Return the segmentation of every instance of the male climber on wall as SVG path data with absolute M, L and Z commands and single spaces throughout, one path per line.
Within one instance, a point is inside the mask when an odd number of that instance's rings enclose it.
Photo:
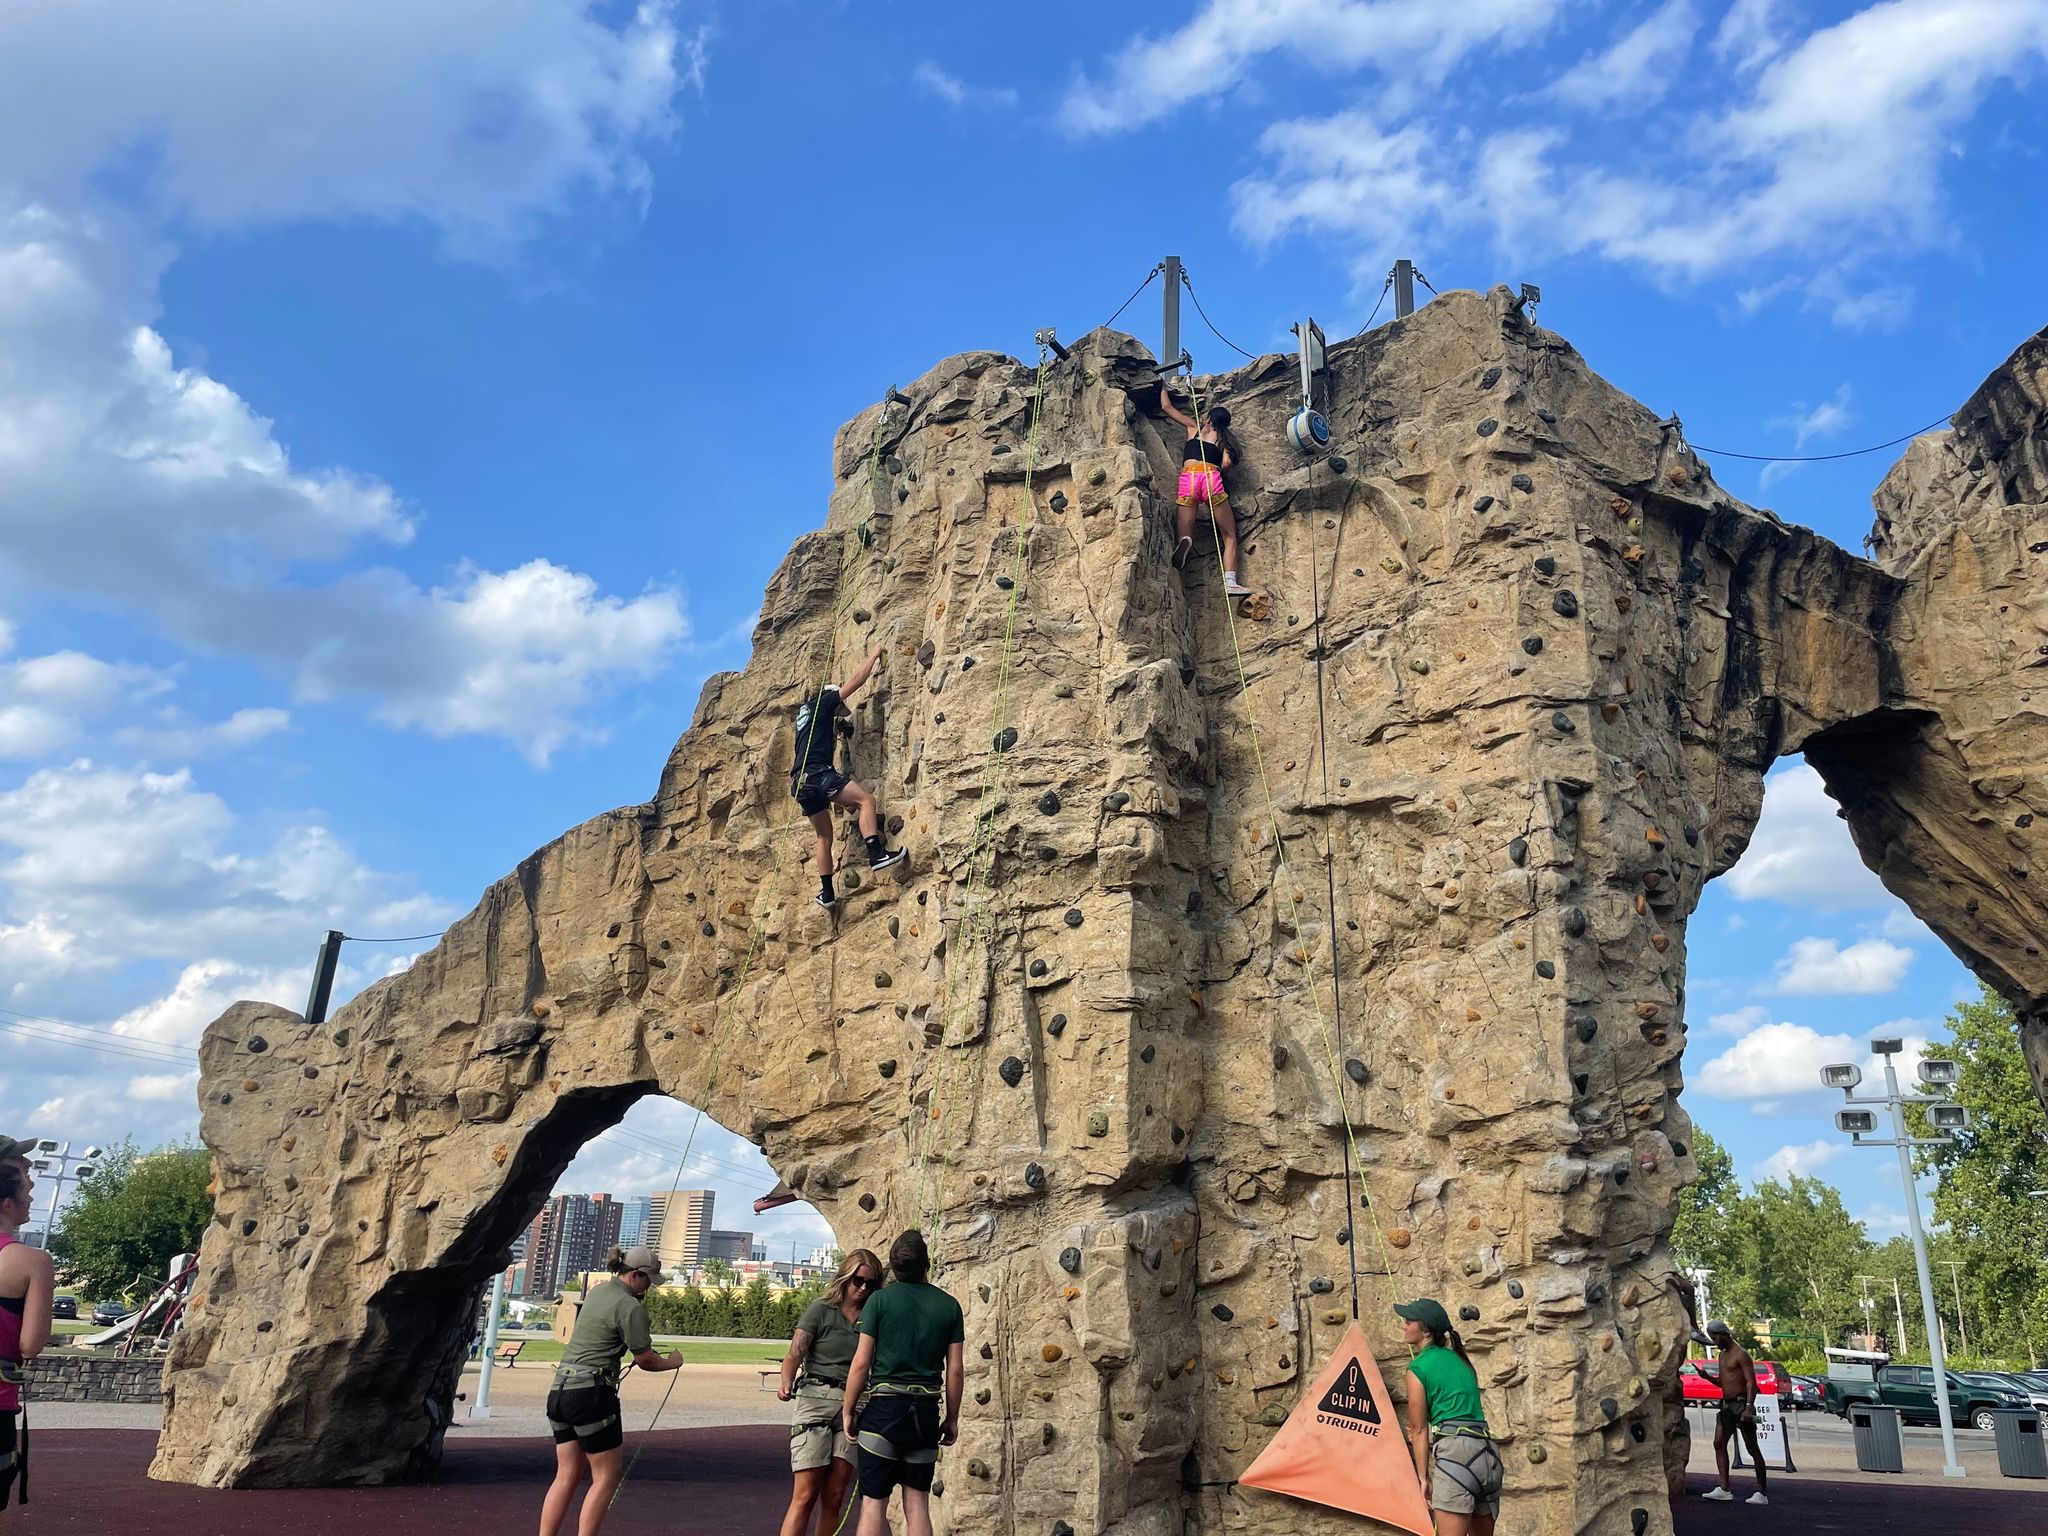
M 836 743 L 841 716 L 850 716 L 846 700 L 867 683 L 885 648 L 879 644 L 843 683 L 829 683 L 804 698 L 796 711 L 794 763 L 790 789 L 817 834 L 817 866 L 821 884 L 816 904 L 827 909 L 835 907 L 832 804 L 855 808 L 871 871 L 885 869 L 903 860 L 904 850 L 887 848 L 880 832 L 876 803 L 872 795 L 835 767 Z

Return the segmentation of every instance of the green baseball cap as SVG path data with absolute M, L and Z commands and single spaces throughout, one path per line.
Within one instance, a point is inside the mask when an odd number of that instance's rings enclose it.
M 1428 1298 L 1421 1298 L 1406 1304 L 1397 1304 L 1393 1309 L 1397 1316 L 1416 1323 L 1432 1333 L 1448 1332 L 1451 1327 L 1451 1320 L 1446 1310 L 1438 1301 Z
M 33 1157 L 37 1144 L 35 1139 L 24 1141 L 0 1135 L 0 1161 L 16 1159 L 26 1161 Z

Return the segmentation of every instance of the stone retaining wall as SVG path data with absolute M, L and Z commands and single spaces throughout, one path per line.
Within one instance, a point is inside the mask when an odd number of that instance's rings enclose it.
M 163 1359 L 138 1354 L 125 1359 L 113 1354 L 68 1350 L 51 1350 L 28 1364 L 27 1394 L 31 1403 L 73 1402 L 157 1403 L 162 1400 Z

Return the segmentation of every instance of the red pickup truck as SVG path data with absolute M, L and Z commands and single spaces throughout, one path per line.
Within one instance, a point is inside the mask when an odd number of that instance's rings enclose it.
M 1719 1402 L 1723 1396 L 1719 1382 L 1720 1363 L 1715 1360 L 1689 1359 L 1681 1367 L 1680 1373 L 1683 1396 L 1687 1402 Z M 1780 1373 L 1773 1362 L 1758 1360 L 1753 1363 L 1759 1390 L 1763 1394 L 1778 1395 L 1783 1391 Z

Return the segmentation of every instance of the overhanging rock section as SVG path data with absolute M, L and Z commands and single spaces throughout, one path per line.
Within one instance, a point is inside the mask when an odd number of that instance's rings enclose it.
M 1458 294 L 1330 352 L 1329 409 L 1344 467 L 1292 455 L 1293 363 L 1273 357 L 1201 386 L 1233 411 L 1250 604 L 1228 608 L 1210 549 L 1180 577 L 1167 562 L 1179 434 L 1154 413 L 1151 361 L 1129 338 L 1099 331 L 1038 371 L 990 353 L 956 356 L 841 431 L 827 526 L 799 541 L 769 585 L 747 670 L 713 679 L 647 805 L 600 816 L 530 857 L 419 962 L 313 1029 L 285 1011 L 241 1004 L 207 1032 L 202 1129 L 220 1173 L 195 1319 L 175 1347 L 157 1476 L 223 1485 L 385 1480 L 437 1458 L 476 1296 L 575 1149 L 647 1092 L 678 1096 L 752 1139 L 851 1248 L 924 1224 L 967 1313 L 969 1384 L 960 1445 L 942 1459 L 939 1516 L 950 1532 L 1340 1531 L 1355 1521 L 1233 1485 L 1351 1322 L 1351 1292 L 1391 1382 L 1402 1376 L 1392 1301 L 1433 1293 L 1460 1318 L 1508 1464 L 1512 1520 L 1539 1533 L 1666 1531 L 1666 1477 L 1685 1446 L 1671 1394 L 1687 1333 L 1667 1238 L 1692 1162 L 1680 1090 L 1686 922 L 1704 883 L 1742 853 L 1772 760 L 1804 747 L 1845 797 L 1867 854 L 1917 838 L 1913 859 L 1878 858 L 1891 885 L 2038 1018 L 2031 818 L 2043 756 L 2012 657 L 2039 643 L 2038 491 L 2009 473 L 1993 494 L 1967 448 L 1886 495 L 1914 550 L 1872 565 L 1727 497 L 1679 437 L 1494 295 Z M 794 699 L 881 643 L 888 659 L 858 703 L 847 768 L 878 794 L 908 868 L 846 877 L 835 914 L 811 905 L 810 836 L 787 793 Z M 2039 393 L 1987 408 L 2003 444 L 2039 441 Z M 1974 648 L 1935 644 L 1962 623 Z

